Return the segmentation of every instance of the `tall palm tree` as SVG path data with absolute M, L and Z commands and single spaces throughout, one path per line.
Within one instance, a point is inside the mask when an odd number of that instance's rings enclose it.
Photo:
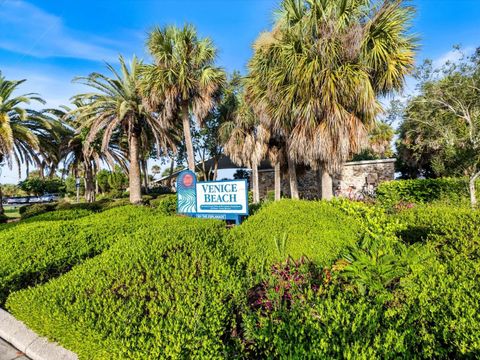
M 62 124 L 61 141 L 57 148 L 57 153 L 58 163 L 63 162 L 63 169 L 76 177 L 83 173 L 85 186 L 85 200 L 88 202 L 94 202 L 96 193 L 94 178 L 96 174 L 101 168 L 102 164 L 105 163 L 109 165 L 112 170 L 116 163 L 127 172 L 128 170 L 125 151 L 119 146 L 116 137 L 112 137 L 111 141 L 107 149 L 102 151 L 101 142 L 99 138 L 90 143 L 88 152 L 84 152 L 86 140 L 88 135 L 88 129 L 82 128 L 82 124 L 74 114 L 81 105 L 78 101 L 73 109 L 67 106 L 62 106 L 58 109 L 48 109 L 44 111 L 55 118 Z
M 405 77 L 413 68 L 416 39 L 408 34 L 413 10 L 401 0 L 283 0 L 273 32 L 263 35 L 252 60 L 250 77 L 253 85 L 249 93 L 253 103 L 275 127 L 284 129 L 287 136 L 287 155 L 297 162 L 301 162 L 322 170 L 322 197 L 328 199 L 332 197 L 331 174 L 339 172 L 344 162 L 367 146 L 368 131 L 374 124 L 375 118 L 382 109 L 377 97 L 402 89 Z
M 81 77 L 76 80 L 98 91 L 96 92 L 77 95 L 73 99 L 84 103 L 74 113 L 82 124 L 82 128 L 89 129 L 84 146 L 84 150 L 89 158 L 93 149 L 91 145 L 99 135 L 102 140 L 102 152 L 106 153 L 113 137 L 117 136 L 119 142 L 125 137 L 128 143 L 129 175 L 130 202 L 136 204 L 141 202 L 141 180 L 140 157 L 142 149 L 146 148 L 152 136 L 158 149 L 173 145 L 169 137 L 169 132 L 161 118 L 147 109 L 144 104 L 144 99 L 139 89 L 141 61 L 134 56 L 128 68 L 124 60 L 120 55 L 120 71 L 107 64 L 108 69 L 112 76 L 111 78 L 99 73 L 93 73 L 86 77 Z
M 173 121 L 177 118 L 176 113 L 181 114 L 181 118 L 187 154 L 188 168 L 195 172 L 195 159 L 190 126 L 190 122 L 192 115 L 201 126 L 202 122 L 212 108 L 226 79 L 224 71 L 214 65 L 216 57 L 216 50 L 210 38 L 199 38 L 195 28 L 190 25 L 186 25 L 182 28 L 168 26 L 164 28 L 155 28 L 150 34 L 147 41 L 147 46 L 154 60 L 154 64 L 145 66 L 142 72 L 142 87 L 149 100 L 152 110 L 160 113 L 163 118 Z
M 265 153 L 265 148 L 264 144 L 261 140 L 264 136 L 264 130 L 259 125 L 258 119 L 242 95 L 240 95 L 235 111 L 233 111 L 230 117 L 224 121 L 219 130 L 220 136 L 224 144 L 224 151 L 234 163 L 240 166 L 246 166 L 252 169 L 252 182 L 254 202 L 258 203 L 260 199 L 259 190 L 258 167 Z
M 15 81 L 6 79 L 0 71 L 0 164 L 6 162 L 10 166 L 15 162 L 20 172 L 21 165 L 25 163 L 29 165 L 37 164 L 41 163 L 41 156 L 38 150 L 46 149 L 50 139 L 53 134 L 52 130 L 53 126 L 49 121 L 38 112 L 24 108 L 34 102 L 45 103 L 37 94 L 32 93 L 16 96 L 13 94 L 21 84 L 23 84 L 26 80 Z M 1 186 L 0 189 L 0 214 L 3 214 L 2 197 Z
M 277 24 L 271 32 L 262 33 L 254 44 L 255 53 L 249 64 L 249 74 L 246 81 L 246 98 L 253 108 L 261 123 L 266 132 L 267 137 L 262 141 L 270 143 L 270 136 L 277 140 L 276 142 L 279 146 L 281 140 L 283 151 L 277 145 L 277 150 L 273 149 L 269 153 L 275 169 L 275 198 L 279 200 L 281 189 L 281 180 L 280 171 L 282 158 L 278 155 L 284 154 L 288 165 L 288 175 L 291 197 L 295 199 L 299 197 L 296 169 L 296 165 L 291 155 L 289 150 L 291 146 L 290 134 L 292 130 L 293 124 L 292 104 L 280 103 L 281 99 L 275 92 L 279 90 L 279 84 L 268 83 L 275 76 L 282 76 L 277 72 L 284 71 L 288 71 L 279 47 L 277 45 L 280 34 L 280 29 Z M 279 107 L 284 106 L 283 114 L 279 115 Z

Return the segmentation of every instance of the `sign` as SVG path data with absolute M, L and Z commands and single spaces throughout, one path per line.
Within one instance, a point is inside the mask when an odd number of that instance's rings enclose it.
M 178 213 L 200 218 L 210 218 L 228 220 L 234 220 L 239 224 L 241 216 L 248 216 L 248 185 L 246 180 L 236 180 L 201 182 L 197 182 L 195 174 L 191 171 L 182 171 L 177 178 L 177 209 Z

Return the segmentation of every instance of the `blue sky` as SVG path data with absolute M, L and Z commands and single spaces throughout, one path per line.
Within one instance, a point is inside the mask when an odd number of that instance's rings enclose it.
M 28 79 L 27 83 L 22 87 L 23 92 L 38 92 L 47 100 L 48 106 L 52 107 L 67 103 L 70 96 L 81 90 L 79 85 L 70 83 L 73 76 L 86 75 L 93 71 L 103 71 L 105 62 L 115 62 L 119 53 L 129 58 L 134 54 L 149 61 L 144 44 L 147 32 L 155 25 L 194 23 L 200 34 L 212 38 L 219 50 L 218 63 L 229 71 L 237 69 L 243 72 L 251 54 L 251 44 L 260 32 L 270 27 L 278 0 L 110 0 L 56 1 L 52 0 L 32 1 L 0 0 L 0 70 L 10 79 Z M 480 46 L 480 0 L 416 0 L 411 3 L 418 8 L 412 29 L 420 38 L 421 47 L 417 58 L 419 62 L 427 57 L 441 63 L 456 56 L 451 51 L 453 45 L 460 44 L 467 50 Z M 18 182 L 17 171 L 3 168 L 0 182 Z M 405 92 L 412 91 L 411 86 Z

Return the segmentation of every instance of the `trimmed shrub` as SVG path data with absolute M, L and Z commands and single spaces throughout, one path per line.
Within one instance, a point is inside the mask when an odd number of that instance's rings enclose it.
M 177 210 L 177 198 L 175 194 L 169 194 L 165 195 L 161 195 L 156 199 L 150 201 L 150 206 L 154 207 L 155 208 L 160 212 L 166 215 L 172 215 L 176 214 Z
M 442 252 L 444 255 L 447 250 L 452 250 L 456 253 L 476 253 L 480 258 L 480 212 L 466 208 L 459 208 L 443 205 L 432 205 L 417 206 L 411 209 L 403 211 L 395 215 L 396 219 L 403 224 L 404 228 L 398 232 L 404 241 L 408 243 L 421 242 L 429 242 L 438 247 L 445 247 Z
M 56 340 L 85 359 L 217 358 L 229 358 L 237 354 L 238 348 L 232 337 L 236 324 L 234 300 L 238 298 L 241 279 L 236 277 L 231 259 L 231 251 L 222 239 L 225 231 L 223 222 L 175 217 L 161 218 L 133 234 L 127 235 L 111 249 L 75 268 L 67 274 L 42 286 L 25 290 L 12 294 L 8 299 L 7 308 L 18 318 L 39 333 Z
M 361 240 L 354 246 L 350 246 L 342 258 L 329 269 L 304 260 L 276 264 L 263 278 L 260 284 L 250 289 L 247 303 L 242 316 L 245 331 L 242 339 L 250 358 L 303 358 L 307 359 L 330 358 L 425 358 L 477 358 L 480 354 L 480 305 L 478 301 L 480 269 L 478 238 L 479 224 L 478 213 L 470 210 L 428 206 L 420 207 L 394 217 L 393 221 L 372 207 L 340 200 L 332 204 L 353 216 L 360 215 L 365 232 Z M 399 220 L 415 220 L 427 229 L 420 239 L 425 243 L 404 244 L 395 237 L 395 231 L 408 231 L 407 224 L 402 224 Z M 465 240 L 460 238 L 465 232 Z
M 343 250 L 349 245 L 353 245 L 358 240 L 360 228 L 358 222 L 327 202 L 321 202 L 286 200 L 282 200 L 264 206 L 254 215 L 248 218 L 242 225 L 231 230 L 229 238 L 241 263 L 245 264 L 249 270 L 260 271 L 290 256 L 295 259 L 305 256 L 317 263 L 326 265 L 337 259 Z
M 427 203 L 437 201 L 444 201 L 452 204 L 459 203 L 469 204 L 468 180 L 465 178 L 440 178 L 438 179 L 425 179 L 403 180 L 398 180 L 381 183 L 378 187 L 376 192 L 378 201 L 382 204 L 388 206 L 393 206 L 402 202 L 423 203 Z M 477 193 L 479 188 L 480 182 L 477 182 Z
M 71 220 L 79 219 L 93 214 L 94 212 L 90 210 L 84 209 L 72 209 L 68 210 L 61 210 L 53 211 L 30 217 L 26 219 L 22 222 L 17 224 L 18 225 L 28 222 L 50 221 Z
M 55 203 L 51 203 L 47 204 L 37 204 L 19 207 L 19 212 L 22 219 L 26 219 L 30 217 L 36 216 L 50 211 L 54 211 L 56 208 L 57 204 Z
M 123 207 L 88 216 L 78 220 L 63 221 L 35 222 L 20 224 L 14 227 L 8 228 L 0 232 L 0 305 L 4 302 L 7 295 L 12 291 L 45 282 L 49 279 L 67 271 L 74 265 L 80 263 L 86 258 L 98 254 L 127 234 L 131 233 L 144 226 L 158 217 L 151 209 L 136 207 Z

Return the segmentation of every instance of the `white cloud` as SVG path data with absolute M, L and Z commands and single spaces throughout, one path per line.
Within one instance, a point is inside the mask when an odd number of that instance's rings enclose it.
M 452 63 L 456 62 L 460 60 L 466 55 L 470 55 L 474 52 L 475 48 L 476 47 L 464 47 L 466 48 L 454 49 L 453 49 L 445 53 L 438 58 L 434 60 L 432 64 L 434 68 L 439 68 L 446 64 L 447 63 Z
M 35 6 L 23 1 L 12 0 L 4 2 L 0 8 L 0 48 L 27 55 L 39 57 L 66 57 L 100 61 L 115 61 L 119 51 L 114 48 L 122 45 L 110 39 L 104 39 L 85 33 L 77 32 L 67 27 L 60 17 L 50 14 Z
M 47 102 L 46 105 L 36 104 L 32 104 L 32 108 L 39 109 L 47 107 L 50 108 L 58 107 L 60 105 L 68 105 L 70 97 L 86 90 L 86 86 L 80 84 L 72 83 L 72 79 L 78 74 L 64 72 L 57 68 L 53 67 L 52 68 L 38 67 L 33 70 L 23 66 L 24 67 L 5 67 L 1 68 L 3 75 L 8 79 L 16 80 L 23 79 L 28 80 L 17 89 L 17 94 L 30 93 L 38 93 Z

